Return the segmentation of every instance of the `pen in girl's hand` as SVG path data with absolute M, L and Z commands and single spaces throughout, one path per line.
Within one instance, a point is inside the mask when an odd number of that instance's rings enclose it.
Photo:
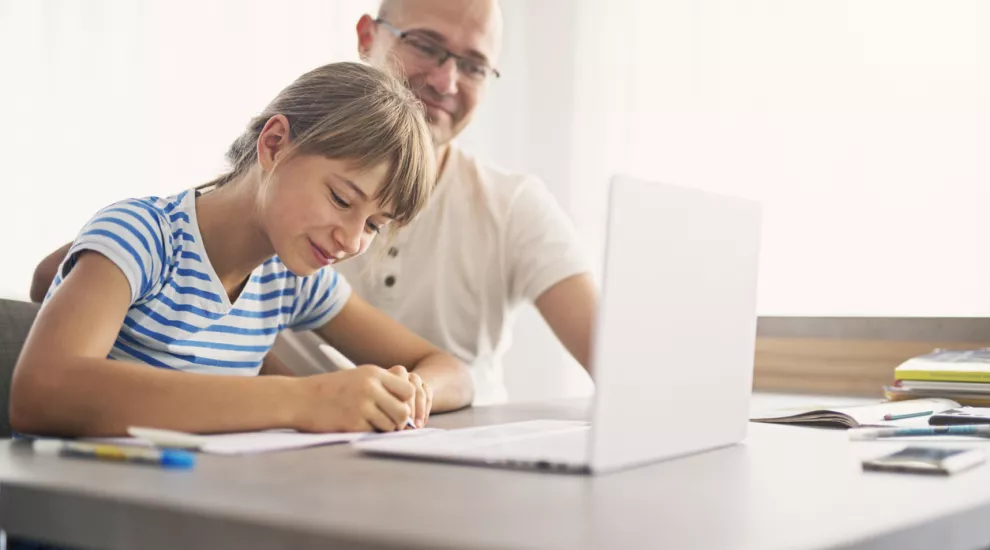
M 321 344 L 319 348 L 338 368 L 347 370 L 356 368 L 356 365 L 349 359 L 332 346 Z M 411 418 L 406 418 L 405 427 L 412 429 L 417 429 L 417 427 Z

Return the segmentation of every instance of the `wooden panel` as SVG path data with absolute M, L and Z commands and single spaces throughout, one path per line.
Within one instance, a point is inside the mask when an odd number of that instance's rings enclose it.
M 924 342 L 975 342 L 990 341 L 990 318 L 922 318 L 862 317 L 760 317 L 758 323 L 758 336 L 765 337 L 866 340 L 878 340 Z
M 882 386 L 892 383 L 894 368 L 908 358 L 927 353 L 936 348 L 955 349 L 970 349 L 990 346 L 990 340 L 979 342 L 934 341 L 849 340 L 843 339 L 758 337 L 756 345 L 756 364 L 754 376 L 754 389 L 762 391 L 868 396 L 882 396 Z

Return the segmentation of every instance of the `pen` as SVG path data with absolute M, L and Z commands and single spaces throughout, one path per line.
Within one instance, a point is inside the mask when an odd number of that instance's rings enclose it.
M 926 416 L 934 414 L 934 411 L 924 411 L 920 412 L 901 414 L 888 414 L 884 415 L 883 419 L 887 421 L 897 420 L 917 417 Z
M 318 346 L 322 352 L 327 355 L 336 366 L 341 369 L 352 369 L 357 368 L 355 364 L 332 346 L 322 344 Z M 413 429 L 417 429 L 417 427 L 411 418 L 406 418 L 406 427 Z
M 70 457 L 89 458 L 100 460 L 128 462 L 160 466 L 167 469 L 191 469 L 195 464 L 195 456 L 191 453 L 186 451 L 169 449 L 153 449 L 138 447 L 130 447 L 53 439 L 38 439 L 33 442 L 33 451 L 38 454 Z
M 866 428 L 850 430 L 849 435 L 851 440 L 873 440 L 885 438 L 899 437 L 932 436 L 950 435 L 971 436 L 990 438 L 990 425 L 951 425 L 949 426 L 938 426 L 907 428 Z

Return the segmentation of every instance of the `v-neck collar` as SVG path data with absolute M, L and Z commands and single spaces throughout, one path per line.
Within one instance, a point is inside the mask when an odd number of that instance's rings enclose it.
M 202 194 L 198 189 L 193 193 L 189 193 L 183 202 L 191 201 L 183 206 L 190 220 L 188 231 L 193 236 L 193 241 L 186 243 L 195 248 L 195 253 L 200 256 L 204 271 L 209 277 L 210 291 L 219 296 L 222 301 L 222 313 L 229 313 L 242 300 L 245 293 L 251 289 L 256 278 L 264 269 L 264 263 L 256 266 L 249 275 L 236 300 L 232 303 L 206 251 L 198 221 L 196 199 Z

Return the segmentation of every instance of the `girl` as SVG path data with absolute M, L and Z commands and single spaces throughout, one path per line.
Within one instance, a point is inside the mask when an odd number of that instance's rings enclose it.
M 444 411 L 469 405 L 473 394 L 467 368 L 362 301 L 330 265 L 363 252 L 385 225 L 406 225 L 426 203 L 436 172 L 433 144 L 419 105 L 402 83 L 377 70 L 355 63 L 338 63 L 310 71 L 281 92 L 234 143 L 228 154 L 233 170 L 209 184 L 213 191 L 190 190 L 173 197 L 126 200 L 103 209 L 84 226 L 59 270 L 16 365 L 11 394 L 11 423 L 18 432 L 71 436 L 123 435 L 128 426 L 140 425 L 196 432 L 225 432 L 286 428 L 315 432 L 400 429 L 409 416 L 422 427 L 430 410 Z M 357 369 L 308 377 L 256 376 L 278 332 L 287 328 L 313 330 L 360 365 Z

